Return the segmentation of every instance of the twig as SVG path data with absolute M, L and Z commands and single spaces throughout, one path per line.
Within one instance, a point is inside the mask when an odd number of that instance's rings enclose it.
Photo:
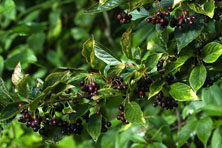
M 103 12 L 104 20 L 105 18 L 106 26 L 107 26 L 105 30 L 105 35 L 108 40 L 108 41 L 110 44 L 114 49 L 117 49 L 116 45 L 115 45 L 113 40 L 111 36 L 111 23 L 108 15 L 107 12 Z

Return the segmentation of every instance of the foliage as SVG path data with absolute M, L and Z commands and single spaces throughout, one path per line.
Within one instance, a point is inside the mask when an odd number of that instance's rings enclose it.
M 0 118 L 3 129 L 0 142 L 4 147 L 23 146 L 29 147 L 32 142 L 28 143 L 25 139 L 31 132 L 32 136 L 30 140 L 37 143 L 36 147 L 42 147 L 41 140 L 46 141 L 48 147 L 66 147 L 63 142 L 67 140 L 72 142 L 73 147 L 125 147 L 138 148 L 193 147 L 218 148 L 222 147 L 221 139 L 222 117 L 222 84 L 221 75 L 222 33 L 221 29 L 222 21 L 222 2 L 218 1 L 195 0 L 191 1 L 181 0 L 163 0 L 159 1 L 147 0 L 132 0 L 128 1 L 118 0 L 83 1 L 65 0 L 51 0 L 45 1 L 39 0 L 27 2 L 23 0 L 3 0 L 0 5 L 1 29 L 0 34 L 2 38 L 0 46 L 0 76 Z M 61 141 L 59 145 L 52 145 Z M 37 133 L 33 134 L 31 128 Z M 17 119 L 22 124 L 17 123 Z

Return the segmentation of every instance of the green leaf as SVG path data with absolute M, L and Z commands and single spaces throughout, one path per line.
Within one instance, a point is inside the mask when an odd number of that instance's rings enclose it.
M 210 105 L 206 105 L 201 109 L 209 116 L 222 116 L 222 106 L 218 105 L 208 104 Z
M 95 142 L 96 141 L 97 141 L 101 133 L 102 123 L 102 117 L 95 114 L 90 117 L 88 122 L 86 128 L 89 134 Z
M 191 135 L 191 133 L 195 131 L 197 125 L 197 121 L 198 120 L 194 119 L 189 121 L 184 125 L 186 126 L 183 126 L 178 136 L 178 147 L 180 147 L 185 144 L 185 143 L 189 138 Z
M 175 99 L 179 101 L 190 101 L 199 100 L 199 99 L 193 90 L 187 85 L 183 83 L 179 82 L 175 83 L 170 85 L 170 92 L 169 92 L 171 96 Z
M 111 88 L 103 88 L 98 90 L 99 95 L 93 96 L 92 99 L 95 100 L 105 98 L 117 96 L 122 96 L 122 94 L 121 93 L 117 93 L 119 92 L 115 89 Z
M 22 102 L 13 102 L 15 103 L 11 103 L 9 104 L 5 107 L 4 108 L 1 112 L 0 117 L 0 121 L 6 120 L 13 117 L 14 116 L 23 108 L 24 108 L 28 105 L 23 105 L 22 108 L 19 109 L 18 106 L 18 104 Z
M 149 35 L 149 38 L 147 44 L 147 48 L 148 50 L 158 52 L 167 53 L 165 49 L 166 49 L 165 42 L 164 44 L 160 38 L 160 33 L 153 31 L 152 34 Z
M 86 41 L 83 45 L 82 52 L 82 54 L 85 58 L 87 63 L 91 64 L 92 67 L 96 66 L 95 65 L 95 44 L 94 37 L 92 37 Z
M 12 98 L 9 93 L 6 87 L 4 82 L 0 76 L 0 104 L 3 106 L 5 106 L 15 100 L 15 99 Z
M 121 43 L 123 53 L 125 54 L 127 58 L 132 59 L 132 50 L 131 52 L 132 44 L 132 35 L 131 35 L 132 33 L 132 29 L 129 29 L 127 32 L 123 33 L 122 38 L 120 42 L 120 45 Z
M 209 16 L 211 18 L 213 18 L 214 15 L 215 3 L 214 1 L 210 1 L 203 4 L 204 5 L 199 5 L 196 3 L 187 3 L 190 8 L 194 11 L 201 14 Z
M 211 134 L 211 130 L 213 125 L 213 122 L 211 118 L 208 117 L 198 120 L 197 127 L 197 131 L 196 129 L 197 135 L 200 140 L 204 145 L 205 147 L 207 146 L 207 142 Z
M 206 63 L 213 63 L 221 56 L 222 52 L 222 45 L 218 43 L 214 42 L 210 42 L 212 43 L 209 43 L 206 45 L 204 47 L 201 51 L 203 57 L 203 61 Z
M 165 84 L 165 82 L 161 80 L 157 80 L 151 84 L 149 88 L 149 90 L 150 90 L 148 99 L 149 99 L 159 93 L 162 89 Z
M 0 57 L 0 77 L 2 75 L 4 68 L 4 59 L 1 55 Z
M 213 18 L 214 14 L 215 6 L 215 1 L 209 1 L 204 4 L 205 15 L 210 16 L 208 17 Z
M 173 8 L 178 4 L 183 2 L 184 1 L 186 0 L 174 0 L 173 7 Z
M 111 51 L 97 42 L 96 41 L 95 48 L 95 56 L 107 64 L 112 65 L 116 65 L 120 64 L 120 61 L 113 55 Z
M 222 88 L 217 85 L 214 85 L 208 88 L 205 88 L 201 89 L 201 98 L 203 101 L 203 105 L 207 105 L 212 104 L 220 106 L 222 106 L 222 101 L 221 97 L 222 95 Z
M 139 7 L 145 5 L 143 4 L 152 3 L 155 1 L 153 0 L 130 0 L 129 3 L 130 1 L 129 7 L 130 5 L 130 10 L 133 10 Z
M 164 144 L 157 142 L 153 142 L 153 143 L 148 145 L 146 148 L 167 148 Z
M 150 71 L 154 69 L 158 63 L 160 58 L 161 58 L 162 54 L 163 53 L 152 53 L 154 54 L 150 54 L 144 62 L 144 63 L 148 69 L 148 71 Z
M 6 68 L 10 69 L 10 70 L 15 68 L 18 63 L 20 62 L 22 67 L 23 67 L 23 68 L 28 66 L 28 64 L 33 63 L 35 63 L 37 61 L 37 57 L 35 56 L 34 52 L 28 49 L 26 50 L 21 51 L 23 50 L 20 51 L 22 52 L 19 52 L 16 54 L 7 58 L 5 62 L 5 64 Z
M 31 91 L 29 87 L 28 80 L 28 76 L 30 75 L 27 75 L 29 74 L 25 75 L 23 79 L 20 81 L 16 87 L 16 91 L 22 96 L 26 98 L 28 97 Z
M 70 114 L 69 115 L 69 119 L 72 120 L 76 120 L 77 119 L 86 113 L 87 113 L 87 112 L 89 108 L 90 107 L 86 104 L 79 104 L 75 106 L 71 104 L 72 108 L 75 112 L 74 112 Z
M 127 121 L 134 123 L 145 123 L 145 120 L 143 116 L 143 113 L 139 105 L 140 104 L 138 104 L 135 102 L 132 102 L 128 103 L 125 109 L 125 117 Z
M 196 91 L 201 88 L 205 81 L 207 76 L 207 72 L 205 66 L 203 65 L 199 65 L 201 66 L 196 66 L 192 71 L 190 75 L 189 82 L 192 88 Z
M 211 147 L 214 148 L 221 148 L 222 146 L 222 126 L 221 126 L 217 128 L 214 132 L 211 142 Z
M 12 82 L 16 87 L 24 77 L 25 74 L 24 73 L 21 66 L 20 61 L 15 68 L 13 73 L 12 76 Z
M 109 0 L 99 0 L 99 5 L 101 6 L 106 2 Z
M 65 135 L 61 134 L 63 127 L 53 126 L 45 126 L 46 131 L 47 129 L 47 134 L 46 138 L 45 135 L 43 138 L 45 142 L 55 144 L 62 140 L 64 136 Z
M 46 93 L 42 93 L 42 94 L 35 98 L 30 104 L 30 109 L 33 110 L 37 109 L 39 106 L 39 104 L 40 100 L 45 99 L 47 95 Z
M 84 12 L 87 13 L 97 13 L 107 11 L 119 6 L 120 5 L 125 1 L 123 0 L 106 0 L 108 1 L 103 4 L 104 5 L 99 5 L 99 3 L 97 3 L 91 7 L 86 11 Z
M 45 39 L 45 35 L 46 37 L 45 33 L 41 32 L 40 33 L 32 34 L 27 40 L 27 42 L 29 46 L 32 50 L 34 50 L 35 53 L 40 53 L 42 52 Z
M 47 76 L 43 85 L 43 89 L 45 89 L 49 87 L 53 88 L 53 86 L 57 85 L 57 84 L 66 80 L 68 80 L 66 79 L 70 76 L 70 72 L 68 71 L 64 71 L 66 72 L 56 72 L 51 74 Z
M 202 24 L 198 22 L 197 24 L 191 26 L 189 25 L 185 25 L 183 29 L 183 30 L 180 31 L 177 27 L 174 33 L 176 39 L 178 51 L 179 54 L 181 50 L 181 49 L 185 47 L 195 39 L 199 36 L 203 29 L 204 28 Z

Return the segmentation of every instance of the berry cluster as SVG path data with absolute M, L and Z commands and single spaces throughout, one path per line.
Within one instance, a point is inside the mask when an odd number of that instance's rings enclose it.
M 155 15 L 151 18 L 147 18 L 146 22 L 147 20 L 147 23 L 158 24 L 160 24 L 160 28 L 161 30 L 165 28 L 168 24 L 169 23 L 167 19 L 164 17 L 167 17 L 171 15 L 169 14 L 171 13 L 167 12 L 162 13 L 162 12 L 158 10 Z
M 171 109 L 173 109 L 173 107 L 178 107 L 178 105 L 177 101 L 172 98 L 165 98 L 164 99 L 163 94 L 161 91 L 160 94 L 159 92 L 157 96 L 156 94 L 156 102 L 153 103 L 153 107 L 155 107 L 159 105 L 166 110 Z
M 121 114 L 117 116 L 117 120 L 120 120 L 126 124 L 129 124 L 129 121 L 126 120 L 124 116 L 125 112 L 124 114 L 124 108 L 122 104 L 121 106 L 120 104 L 119 109 L 121 112 Z
M 149 86 L 152 82 L 152 80 L 150 79 L 144 79 L 146 80 L 142 79 L 144 80 L 141 79 L 138 83 L 136 89 L 135 88 L 135 93 L 137 96 L 137 98 L 144 98 L 145 97 L 145 93 L 149 91 Z
M 170 26 L 172 27 L 176 27 L 176 25 L 178 29 L 181 30 L 183 29 L 183 26 L 181 25 L 186 24 L 193 25 L 195 21 L 196 17 L 194 16 L 189 16 L 189 12 L 188 10 L 184 10 L 184 16 L 181 15 L 177 17 L 177 20 L 176 18 L 172 18 L 171 23 L 170 21 Z
M 131 22 L 132 16 L 131 14 L 128 14 L 124 12 L 123 13 L 119 13 L 117 16 L 117 19 L 121 21 L 119 22 L 122 24 L 129 24 Z
M 99 86 L 96 82 L 92 82 L 91 84 L 85 84 L 84 80 L 83 80 L 80 82 L 81 90 L 85 92 L 85 95 L 92 95 L 90 96 L 98 95 L 98 91 L 100 87 Z
M 119 76 L 118 75 L 115 79 L 111 74 L 110 78 L 111 82 L 111 87 L 119 90 L 126 90 L 128 88 L 127 85 L 126 86 L 123 82 L 123 78 Z
M 58 127 L 62 128 L 61 134 L 65 135 L 69 135 L 73 133 L 76 134 L 80 135 L 83 129 L 82 122 L 82 120 L 81 119 L 77 119 L 76 123 L 72 124 L 71 124 L 66 121 L 65 121 L 58 117 L 53 117 L 55 114 L 55 112 L 62 112 L 63 108 L 64 110 L 64 106 L 62 103 L 58 103 L 60 104 L 54 105 L 54 108 L 51 108 L 49 112 L 50 113 L 47 113 L 48 109 L 45 105 L 42 109 L 44 115 L 40 117 L 38 109 L 36 109 L 35 114 L 30 113 L 27 108 L 22 109 L 20 112 L 23 116 L 18 117 L 18 121 L 22 123 L 26 123 L 27 128 L 28 127 L 31 127 L 35 132 L 39 132 L 39 134 L 43 136 L 47 136 L 48 130 L 49 129 L 52 127 Z M 18 103 L 18 108 L 20 108 L 24 105 L 20 103 L 19 105 Z M 66 108 L 68 104 L 66 102 L 65 104 Z M 32 117 L 33 115 L 34 117 L 34 118 Z
M 102 127 L 101 132 L 107 132 L 107 128 L 111 127 L 111 122 L 108 121 L 107 123 L 103 117 L 102 119 Z

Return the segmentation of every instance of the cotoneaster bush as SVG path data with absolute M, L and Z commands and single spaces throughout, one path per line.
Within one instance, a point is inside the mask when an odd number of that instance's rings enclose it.
M 75 67 L 59 67 L 43 80 L 37 79 L 34 86 L 29 83 L 29 75 L 24 72 L 19 62 L 12 75 L 12 82 L 14 86 L 14 92 L 9 92 L 1 78 L 0 81 L 0 99 L 1 108 L 0 121 L 7 121 L 16 120 L 39 133 L 46 142 L 54 143 L 60 141 L 65 135 L 73 135 L 81 143 L 87 135 L 90 135 L 94 142 L 101 143 L 109 130 L 114 128 L 118 133 L 125 132 L 126 139 L 120 147 L 147 148 L 201 147 L 216 148 L 222 147 L 222 102 L 221 63 L 222 46 L 221 42 L 222 34 L 222 14 L 221 1 L 194 0 L 190 1 L 182 0 L 163 0 L 159 1 L 147 0 L 133 0 L 129 1 L 119 0 L 101 0 L 85 11 L 85 15 L 108 11 L 112 12 L 121 11 L 114 14 L 121 25 L 125 25 L 126 30 L 123 34 L 120 41 L 122 55 L 117 54 L 94 39 L 93 35 L 83 44 L 82 55 L 92 69 L 89 71 Z M 100 68 L 101 63 L 106 66 Z M 110 138 L 111 142 L 115 136 Z M 114 142 L 111 146 L 116 146 Z M 122 130 L 118 129 L 123 126 Z M 100 139 L 101 134 L 103 139 Z

